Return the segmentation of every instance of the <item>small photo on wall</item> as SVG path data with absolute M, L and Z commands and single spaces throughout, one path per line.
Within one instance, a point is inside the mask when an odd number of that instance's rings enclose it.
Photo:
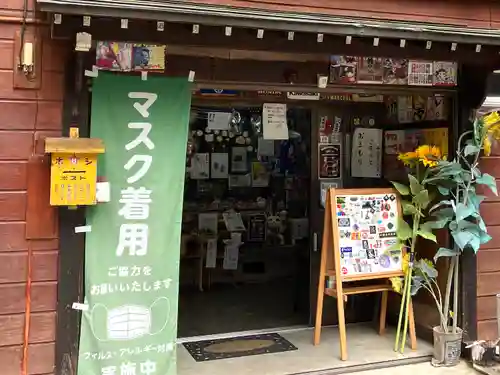
M 115 71 L 130 71 L 132 63 L 132 44 L 128 43 L 104 41 L 98 41 L 96 48 L 96 65 L 99 69 Z
M 165 52 L 166 48 L 165 45 L 154 45 L 138 44 L 134 44 L 133 49 L 133 69 L 141 71 L 156 71 L 161 72 L 165 70 Z
M 456 86 L 457 82 L 457 64 L 454 62 L 438 61 L 434 61 L 434 67 L 433 65 L 434 73 L 434 86 Z
M 374 57 L 360 57 L 358 60 L 357 83 L 374 84 L 379 84 L 383 83 L 384 71 L 382 62 L 382 58 Z
M 352 56 L 334 55 L 330 57 L 330 83 L 338 83 L 347 84 L 356 82 L 357 68 L 357 62 L 356 57 Z

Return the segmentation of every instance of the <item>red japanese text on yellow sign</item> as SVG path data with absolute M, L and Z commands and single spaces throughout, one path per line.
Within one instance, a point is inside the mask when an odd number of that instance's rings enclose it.
M 92 154 L 53 153 L 51 156 L 51 185 L 50 204 L 54 206 L 69 206 L 92 205 L 96 204 L 97 161 L 97 154 Z

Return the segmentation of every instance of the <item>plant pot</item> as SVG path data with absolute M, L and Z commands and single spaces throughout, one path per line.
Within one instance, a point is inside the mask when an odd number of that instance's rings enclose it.
M 433 328 L 433 333 L 434 347 L 433 358 L 431 362 L 433 366 L 440 367 L 444 366 L 449 367 L 457 365 L 459 363 L 461 355 L 462 337 L 463 331 L 458 327 L 456 333 L 445 333 L 441 327 L 438 326 Z M 449 330 L 451 331 L 451 326 Z

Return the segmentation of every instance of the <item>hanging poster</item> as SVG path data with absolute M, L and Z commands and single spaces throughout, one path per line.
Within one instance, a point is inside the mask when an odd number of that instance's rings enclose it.
M 364 84 L 382 84 L 384 75 L 383 59 L 378 57 L 358 57 L 357 76 L 357 83 Z
M 263 106 L 263 138 L 270 140 L 286 140 L 290 137 L 288 135 L 287 118 L 287 109 L 286 104 L 274 103 L 265 103 Z
M 433 86 L 433 62 L 423 61 L 418 61 L 410 60 L 408 67 L 408 85 L 427 86 Z
M 413 96 L 397 96 L 397 115 L 398 123 L 402 124 L 409 123 L 413 122 L 414 117 L 413 102 Z
M 259 213 L 255 214 L 248 214 L 248 227 L 247 238 L 249 242 L 264 242 L 266 238 L 266 227 L 267 219 L 265 213 Z
M 115 71 L 130 71 L 132 68 L 132 44 L 119 42 L 99 41 L 98 40 L 96 48 L 96 66 L 100 69 Z
M 137 44 L 133 44 L 133 59 L 132 61 L 133 69 L 137 71 L 152 71 L 163 72 L 165 69 L 165 57 L 166 45 L 155 45 Z
M 413 98 L 413 121 L 416 122 L 424 121 L 426 118 L 427 101 L 427 97 L 426 97 L 419 95 L 415 95 Z
M 406 176 L 406 167 L 398 159 L 398 155 L 404 151 L 405 135 L 405 130 L 392 130 L 384 132 L 384 146 L 383 169 L 383 175 L 386 180 L 398 180 Z
M 335 204 L 336 216 L 338 221 L 339 241 L 338 248 L 340 252 L 340 269 L 343 276 L 383 273 L 402 270 L 402 258 L 400 250 L 389 250 L 397 241 L 397 228 L 399 216 L 398 200 L 395 194 L 368 194 L 361 195 L 337 196 Z
M 353 134 L 352 144 L 351 165 L 351 176 L 354 177 L 381 178 L 382 158 L 382 146 L 383 130 L 381 129 L 365 128 L 356 128 Z
M 321 116 L 320 120 L 319 131 L 319 137 L 320 143 L 326 143 L 324 144 L 333 143 L 339 143 L 341 139 L 341 132 L 343 128 L 343 119 L 341 114 L 335 114 L 332 118 L 325 116 Z
M 332 179 L 340 179 L 342 170 L 341 157 L 342 153 L 341 148 L 341 144 L 319 144 L 318 147 L 318 175 L 320 179 L 325 178 Z
M 330 57 L 330 83 L 351 84 L 356 82 L 357 68 L 357 59 L 353 56 L 334 55 Z
M 405 131 L 403 130 L 392 130 L 384 132 L 384 155 L 398 155 L 403 152 L 404 147 Z
M 457 82 L 457 62 L 438 61 L 434 61 L 433 69 L 434 73 L 434 86 L 456 86 Z
M 397 59 L 385 58 L 383 64 L 383 68 L 384 72 L 383 77 L 383 84 L 400 85 L 408 85 L 408 59 Z
M 111 201 L 87 210 L 87 224 L 92 227 L 85 240 L 85 276 L 84 303 L 88 308 L 82 312 L 77 375 L 125 374 L 176 375 L 176 354 L 179 264 L 180 251 L 166 251 L 180 248 L 186 148 L 191 94 L 191 87 L 186 78 L 151 77 L 146 82 L 135 76 L 121 76 L 103 73 L 94 79 L 92 98 L 91 136 L 102 139 L 106 147 L 106 153 L 99 156 L 98 173 L 107 179 L 111 188 Z

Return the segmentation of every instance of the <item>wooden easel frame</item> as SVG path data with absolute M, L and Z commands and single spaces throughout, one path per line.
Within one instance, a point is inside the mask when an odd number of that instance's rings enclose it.
M 324 296 L 326 294 L 337 298 L 338 321 L 339 331 L 341 360 L 347 360 L 347 346 L 344 304 L 348 295 L 367 293 L 382 292 L 379 326 L 379 335 L 385 334 L 388 293 L 393 290 L 388 278 L 405 276 L 402 270 L 373 274 L 342 276 L 340 269 L 340 257 L 339 232 L 336 209 L 337 195 L 342 196 L 393 194 L 397 197 L 396 203 L 399 218 L 402 214 L 399 196 L 396 190 L 388 188 L 344 189 L 336 189 L 332 188 L 327 191 L 326 198 L 319 279 L 314 337 L 314 345 L 318 345 L 320 341 Z M 416 351 L 416 333 L 412 303 L 410 299 L 409 312 L 409 329 L 411 349 Z M 357 287 L 343 287 L 345 282 L 372 280 L 384 280 L 381 284 Z M 326 288 L 326 276 L 335 276 L 335 287 L 331 289 Z

